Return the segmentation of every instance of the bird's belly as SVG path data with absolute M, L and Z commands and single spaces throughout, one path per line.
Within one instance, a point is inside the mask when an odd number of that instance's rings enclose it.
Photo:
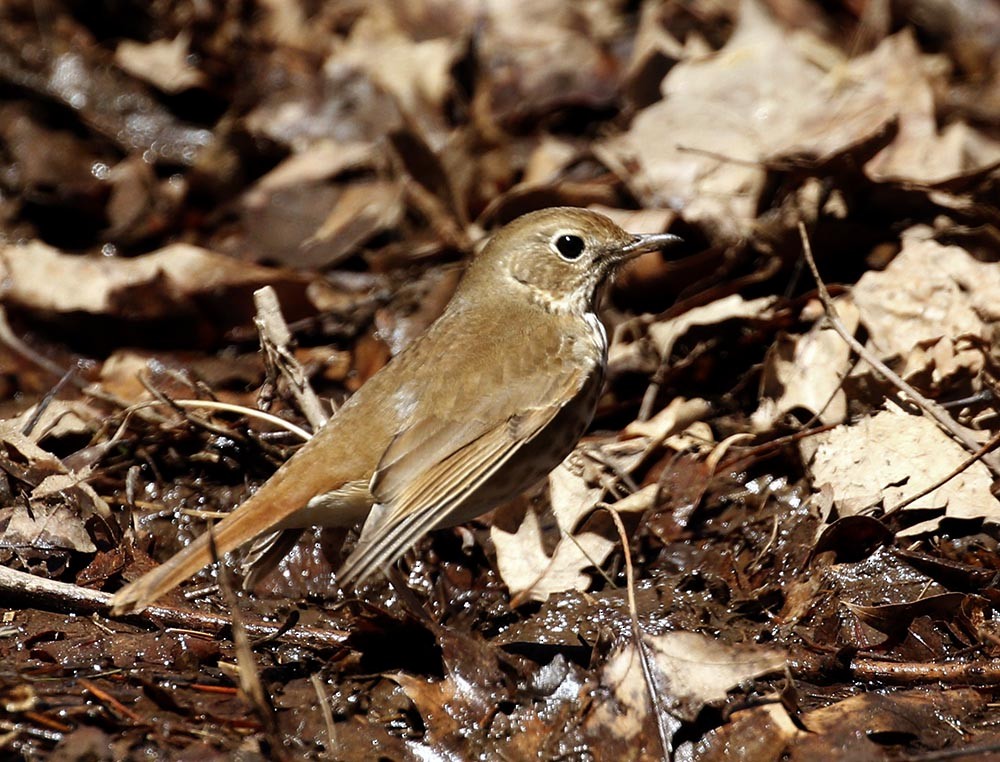
M 591 376 L 576 397 L 571 401 L 530 441 L 524 445 L 492 476 L 454 510 L 438 527 L 452 526 L 469 521 L 516 497 L 547 475 L 570 454 L 590 424 L 603 386 L 603 372 L 599 367 Z

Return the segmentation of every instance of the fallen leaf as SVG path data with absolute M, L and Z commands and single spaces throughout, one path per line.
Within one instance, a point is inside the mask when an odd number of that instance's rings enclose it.
M 830 156 L 880 133 L 895 114 L 878 83 L 867 78 L 864 56 L 848 65 L 842 57 L 804 30 L 790 33 L 775 22 L 760 2 L 741 2 L 739 24 L 722 50 L 682 61 L 669 70 L 661 85 L 662 99 L 640 112 L 628 132 L 601 145 L 599 155 L 610 155 L 612 164 L 639 167 L 632 186 L 646 206 L 678 208 L 687 221 L 701 225 L 715 240 L 728 241 L 748 235 L 765 179 L 764 161 L 786 155 Z M 819 51 L 829 59 L 821 66 Z
M 568 531 L 561 536 L 551 557 L 546 553 L 538 515 L 533 510 L 528 510 L 522 523 L 515 533 L 509 533 L 495 526 L 491 528 L 491 538 L 496 549 L 498 570 L 513 599 L 520 601 L 544 601 L 553 593 L 571 589 L 584 590 L 591 584 L 591 576 L 582 570 L 602 564 L 615 545 L 613 541 L 590 532 L 573 535 Z M 595 504 L 600 490 L 596 489 L 588 492 Z M 551 475 L 550 479 L 567 478 L 556 476 L 561 466 Z
M 777 421 L 790 411 L 800 409 L 817 416 L 824 425 L 844 422 L 847 414 L 847 397 L 841 386 L 852 365 L 850 348 L 834 330 L 821 321 L 816 323 L 806 334 L 799 336 L 779 335 L 768 353 L 761 382 L 761 398 L 759 407 L 753 414 L 751 420 L 755 431 L 770 431 Z M 848 332 L 853 334 L 857 329 L 860 317 L 859 310 L 847 296 L 835 300 L 838 315 Z
M 737 293 L 701 307 L 696 307 L 670 320 L 654 322 L 648 326 L 648 333 L 661 358 L 669 358 L 675 342 L 694 326 L 702 326 L 715 325 L 729 320 L 748 319 L 768 319 L 771 308 L 777 303 L 777 297 L 763 297 L 747 301 Z
M 841 516 L 854 515 L 880 503 L 888 509 L 939 480 L 967 459 L 967 452 L 926 417 L 907 414 L 892 406 L 852 425 L 843 425 L 803 440 L 800 444 L 804 457 L 811 465 L 814 489 L 829 485 Z M 991 523 L 1000 523 L 1000 503 L 991 493 L 992 477 L 984 464 L 978 461 L 962 473 L 908 506 L 905 511 L 940 509 L 942 517 L 922 522 L 903 531 L 902 536 L 935 530 L 941 518 L 983 519 Z
M 190 33 L 183 31 L 172 40 L 158 40 L 145 44 L 126 39 L 120 42 L 115 52 L 115 62 L 123 69 L 131 74 L 152 84 L 163 92 L 172 94 L 203 85 L 205 81 L 204 74 L 190 64 Z
M 907 357 L 917 344 L 964 336 L 974 336 L 989 342 L 1000 319 L 1000 272 L 994 263 L 979 262 L 959 246 L 942 245 L 931 238 L 932 230 L 925 226 L 917 226 L 903 233 L 901 250 L 884 271 L 867 271 L 852 289 L 852 296 L 861 314 L 861 319 L 869 332 L 871 345 L 884 357 Z
M 751 679 L 782 670 L 787 657 L 779 650 L 747 645 L 730 645 L 698 633 L 676 631 L 658 635 L 642 636 L 654 669 L 654 684 L 671 717 L 668 721 L 674 727 L 679 727 L 679 720 L 693 721 L 705 705 L 723 701 L 730 690 Z M 649 691 L 635 642 L 629 640 L 620 645 L 609 657 L 598 677 L 603 694 L 585 719 L 585 727 L 592 733 L 609 733 L 621 738 L 633 738 L 639 735 L 651 712 Z
M 883 42 L 870 57 L 870 67 L 884 83 L 884 90 L 898 116 L 898 132 L 892 142 L 865 165 L 865 173 L 874 180 L 930 184 L 943 182 L 956 177 L 980 171 L 1000 162 L 1000 143 L 962 122 L 954 122 L 939 129 L 940 116 L 934 90 L 949 87 L 948 61 L 940 57 L 927 56 L 920 51 L 913 29 L 907 28 Z
M 188 244 L 173 244 L 151 253 L 128 259 L 69 255 L 36 240 L 24 245 L 0 246 L 0 293 L 5 301 L 34 309 L 62 313 L 80 312 L 140 318 L 158 317 L 175 311 L 178 303 L 200 294 L 211 294 L 225 288 L 255 287 L 281 280 L 304 283 L 304 279 L 282 271 L 250 264 Z
M 991 611 L 990 600 L 980 596 L 957 592 L 950 592 L 925 597 L 918 600 L 872 606 L 857 605 L 846 601 L 844 605 L 864 623 L 886 634 L 900 636 L 905 633 L 914 619 L 923 616 L 929 617 L 934 621 L 950 622 L 957 619 L 971 621 L 981 626 L 984 613 Z
M 23 505 L 15 505 L 0 509 L 0 524 L 6 517 L 6 525 L 0 535 L 0 549 L 54 549 L 71 550 L 83 553 L 93 553 L 97 550 L 79 515 L 70 505 L 63 503 L 48 505 L 33 502 L 32 510 Z

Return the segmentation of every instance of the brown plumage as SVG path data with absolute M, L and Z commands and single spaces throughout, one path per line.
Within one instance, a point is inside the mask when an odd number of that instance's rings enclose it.
M 286 529 L 262 555 L 272 561 L 286 551 L 296 529 L 309 526 L 351 526 L 366 518 L 357 546 L 336 577 L 341 586 L 353 585 L 397 560 L 425 531 L 470 520 L 519 493 L 550 471 L 567 455 L 590 422 L 602 382 L 607 350 L 604 330 L 593 314 L 598 287 L 621 261 L 679 240 L 670 235 L 644 236 L 628 234 L 603 215 L 579 209 L 557 208 L 525 215 L 499 231 L 472 262 L 444 314 L 416 341 L 369 380 L 330 421 L 253 495 L 213 530 L 219 555 L 255 539 Z M 113 596 L 113 610 L 118 613 L 140 610 L 212 561 L 207 534 Z

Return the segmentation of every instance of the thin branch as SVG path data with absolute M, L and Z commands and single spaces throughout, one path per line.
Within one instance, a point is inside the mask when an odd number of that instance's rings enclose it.
M 0 599 L 7 601 L 19 599 L 32 607 L 62 612 L 108 615 L 112 595 L 107 593 L 36 576 L 0 565 Z M 229 626 L 230 622 L 224 617 L 207 613 L 161 605 L 148 607 L 142 614 L 125 617 L 126 621 L 142 620 L 160 625 L 183 628 L 213 634 Z M 348 633 L 330 628 L 295 627 L 281 636 L 284 641 L 310 647 L 329 648 L 343 648 Z M 267 637 L 275 634 L 281 628 L 277 624 L 254 621 L 245 624 L 248 633 L 255 637 Z
M 622 546 L 625 563 L 627 600 L 633 637 L 639 657 L 645 684 L 656 726 L 664 761 L 670 759 L 672 754 L 672 734 L 666 723 L 668 712 L 656 684 L 656 674 L 657 668 L 651 655 L 640 624 L 635 596 L 634 574 L 628 536 L 620 516 L 613 506 L 603 505 L 616 525 Z
M 262 684 L 250 641 L 240 608 L 230 580 L 228 566 L 220 561 L 214 535 L 214 527 L 210 524 L 208 528 L 209 545 L 213 563 L 217 564 L 219 587 L 224 601 L 230 612 L 232 638 L 238 666 L 238 680 L 241 692 L 261 722 L 265 735 L 269 741 L 271 758 L 277 760 L 283 759 L 281 752 L 284 746 L 273 702 Z
M 313 672 L 309 678 L 318 699 L 319 705 L 326 729 L 328 738 L 328 742 L 323 756 L 328 759 L 334 759 L 334 751 L 337 747 L 337 735 L 332 710 L 329 702 L 329 698 L 324 691 L 322 681 L 318 672 Z
M 292 335 L 282 315 L 276 293 L 271 286 L 266 286 L 254 292 L 254 300 L 257 311 L 254 321 L 259 333 L 261 347 L 267 364 L 278 372 L 285 380 L 300 410 L 315 432 L 326 423 L 328 416 L 310 384 L 302 366 L 289 349 Z
M 948 474 L 929 486 L 889 509 L 883 515 L 883 519 L 902 510 L 923 497 L 933 492 L 962 473 L 980 460 L 1000 443 L 1000 432 L 994 436 L 978 450 Z
M 66 369 L 37 352 L 23 341 L 15 334 L 8 321 L 5 309 L 0 304 L 0 340 L 15 352 L 39 367 L 57 377 L 63 377 L 66 373 Z
M 914 685 L 932 683 L 940 683 L 946 686 L 980 686 L 985 687 L 1000 686 L 1000 661 L 988 658 L 961 662 L 904 662 L 855 656 L 847 666 L 831 662 L 828 657 L 799 653 L 789 663 L 792 674 L 798 679 L 811 681 L 829 679 L 832 671 L 846 668 L 850 676 L 857 681 L 879 683 L 885 685 Z
M 162 405 L 193 409 L 207 409 L 238 413 L 250 418 L 255 418 L 283 429 L 307 442 L 312 437 L 311 433 L 300 427 L 286 420 L 272 414 L 257 409 L 239 405 L 210 400 L 184 400 L 158 399 L 137 403 L 126 408 L 125 412 L 129 413 L 144 408 Z

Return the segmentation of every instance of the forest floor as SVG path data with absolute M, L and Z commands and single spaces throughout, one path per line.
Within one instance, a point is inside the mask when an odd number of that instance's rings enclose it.
M 425 0 L 89 2 L 9 0 L 0 5 L 0 758 L 36 760 L 239 759 L 920 760 L 1000 758 L 1000 626 L 997 379 L 1000 297 L 1000 4 L 982 1 L 645 0 Z M 329 414 L 442 313 L 467 260 L 494 229 L 528 210 L 564 205 L 600 210 L 631 232 L 680 234 L 683 246 L 637 260 L 607 291 L 601 314 L 611 337 L 607 385 L 588 436 L 542 486 L 476 522 L 429 534 L 400 562 L 402 589 L 380 578 L 344 594 L 333 573 L 353 539 L 315 530 L 250 594 L 231 595 L 230 575 L 210 569 L 141 616 L 110 617 L 108 595 L 170 555 L 245 498 L 302 444 L 284 425 L 190 400 L 260 409 L 309 430 L 317 421 L 295 392 L 297 368 Z M 292 337 L 253 300 L 270 285 Z

